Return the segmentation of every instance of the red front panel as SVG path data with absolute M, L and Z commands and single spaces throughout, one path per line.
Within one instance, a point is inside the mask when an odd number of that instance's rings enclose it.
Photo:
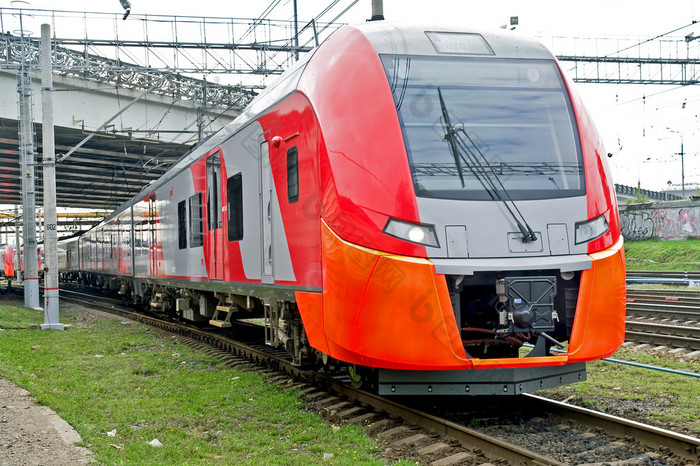
M 596 128 L 579 95 L 568 78 L 565 81 L 570 94 L 580 137 L 583 155 L 588 208 L 588 221 L 605 214 L 610 228 L 609 232 L 600 237 L 588 243 L 588 252 L 592 253 L 606 249 L 614 245 L 621 236 L 616 194 L 609 167 L 605 159 L 606 153 Z
M 419 222 L 418 210 L 404 142 L 395 106 L 386 76 L 378 55 L 365 36 L 354 28 L 343 28 L 332 35 L 316 53 L 306 69 L 298 88 L 308 96 L 318 117 L 324 147 L 319 151 L 321 183 L 322 217 L 340 237 L 353 243 L 393 253 L 426 258 L 425 247 L 399 240 L 382 233 L 389 216 L 410 222 Z
M 625 296 L 624 253 L 621 240 L 605 251 L 591 255 L 592 268 L 582 272 L 581 285 L 569 349 L 565 355 L 532 358 L 467 359 L 457 328 L 444 276 L 437 274 L 430 260 L 391 255 L 343 241 L 323 223 L 324 279 L 322 300 L 310 294 L 297 293 L 298 304 L 309 339 L 313 347 L 345 362 L 382 368 L 431 370 L 477 368 L 498 368 L 558 365 L 607 357 L 624 342 Z
M 300 94 L 295 94 L 258 120 L 268 140 L 276 139 L 269 146 L 270 163 L 284 228 L 284 232 L 289 251 L 296 280 L 294 284 L 307 287 L 321 287 L 320 197 L 319 190 L 319 156 L 325 152 L 319 141 L 318 121 L 306 97 Z M 288 174 L 287 159 L 289 151 L 295 147 L 298 155 L 298 200 L 290 202 L 288 192 Z M 276 282 L 281 285 L 286 282 Z

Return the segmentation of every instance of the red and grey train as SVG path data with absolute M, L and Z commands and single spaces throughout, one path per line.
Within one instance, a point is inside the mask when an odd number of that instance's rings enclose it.
M 0 270 L 0 276 L 3 276 L 7 278 L 14 278 L 15 274 L 14 265 L 14 260 L 15 250 L 13 245 L 9 244 L 8 245 L 0 246 L 0 262 L 2 263 L 2 267 Z
M 188 320 L 205 320 L 222 327 L 239 318 L 264 315 L 266 343 L 286 349 L 297 363 L 339 361 L 348 365 L 353 378 L 373 379 L 381 394 L 515 394 L 585 379 L 585 361 L 610 356 L 624 340 L 625 288 L 624 252 L 614 189 L 601 140 L 577 93 L 550 52 L 538 42 L 505 32 L 479 32 L 374 22 L 340 28 L 258 96 L 236 120 L 185 155 L 159 179 L 82 237 L 60 242 L 61 275 L 119 290 Z

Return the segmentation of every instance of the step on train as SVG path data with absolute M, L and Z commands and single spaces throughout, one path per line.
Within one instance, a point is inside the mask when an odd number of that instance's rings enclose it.
M 586 379 L 585 362 L 610 356 L 624 341 L 625 289 L 624 251 L 613 184 L 600 137 L 579 96 L 553 55 L 542 44 L 507 31 L 492 32 L 372 22 L 340 28 L 261 93 L 233 122 L 189 151 L 160 178 L 84 235 L 59 242 L 60 277 L 104 288 L 182 319 L 225 328 L 237 319 L 264 317 L 266 344 L 286 350 L 296 364 L 345 364 L 353 381 L 367 384 L 385 395 L 503 394 L 512 395 Z

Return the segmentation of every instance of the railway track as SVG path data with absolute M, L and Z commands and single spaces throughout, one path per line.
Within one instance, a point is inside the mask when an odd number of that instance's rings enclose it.
M 628 291 L 627 306 L 626 340 L 642 343 L 680 348 L 685 348 L 691 351 L 700 350 L 700 292 L 685 290 L 672 290 L 645 289 Z
M 229 366 L 243 368 L 250 367 L 267 374 L 270 381 L 284 387 L 293 386 L 298 388 L 311 406 L 338 422 L 363 424 L 379 443 L 396 451 L 405 451 L 408 457 L 423 463 L 447 464 L 477 464 L 496 458 L 505 460 L 512 464 L 566 464 L 586 462 L 604 462 L 631 458 L 656 464 L 681 464 L 700 461 L 700 439 L 690 437 L 566 404 L 528 395 L 520 397 L 499 397 L 486 404 L 484 398 L 422 398 L 388 399 L 351 387 L 345 374 L 308 371 L 293 366 L 285 354 L 251 340 L 250 335 L 256 331 L 248 326 L 243 339 L 234 328 L 224 334 L 178 322 L 165 320 L 127 310 L 114 301 L 97 302 L 92 295 L 88 299 L 62 289 L 62 299 L 138 321 L 176 336 L 183 342 L 221 359 Z M 513 439 L 532 439 L 518 445 Z M 490 406 L 485 412 L 484 405 Z
M 700 350 L 700 327 L 683 326 L 646 322 L 626 321 L 625 337 L 627 341 L 631 341 L 675 348 L 685 348 L 692 351 Z
M 627 271 L 626 274 L 628 283 L 638 282 L 645 283 L 665 283 L 676 284 L 681 283 L 690 284 L 690 282 L 700 282 L 700 272 L 692 271 Z

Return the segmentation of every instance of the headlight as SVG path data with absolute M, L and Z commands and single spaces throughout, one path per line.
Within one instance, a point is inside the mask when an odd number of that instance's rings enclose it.
M 604 215 L 602 215 L 590 221 L 575 223 L 575 244 L 579 244 L 588 242 L 601 236 L 609 230 L 609 225 Z
M 434 247 L 439 247 L 439 243 L 435 231 L 434 226 L 430 225 L 408 223 L 390 217 L 383 231 L 385 233 L 392 236 L 414 243 Z

